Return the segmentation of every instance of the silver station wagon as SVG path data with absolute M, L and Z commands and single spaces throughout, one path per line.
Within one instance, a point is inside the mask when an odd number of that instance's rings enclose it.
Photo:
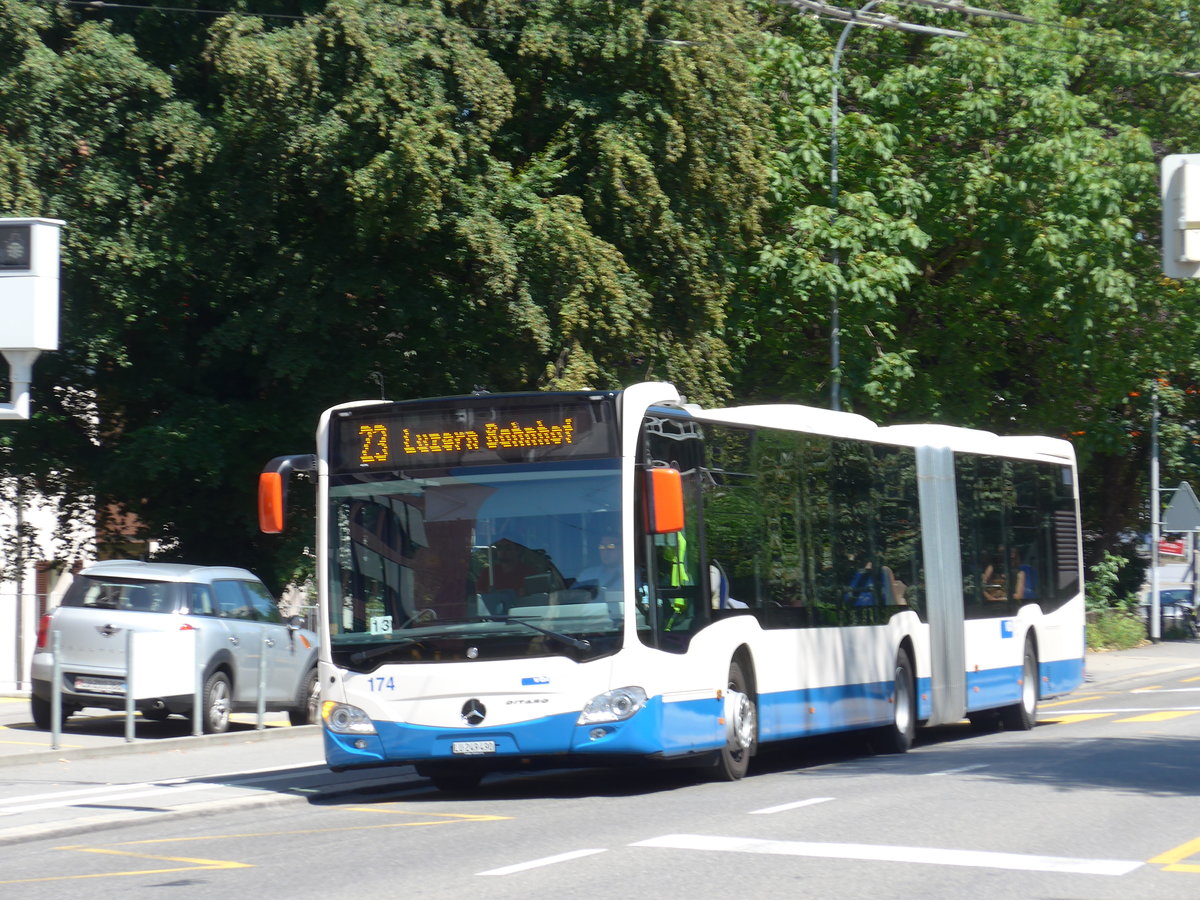
M 271 710 L 287 710 L 292 725 L 319 722 L 319 691 L 317 677 L 317 635 L 300 627 L 297 620 L 285 621 L 268 589 L 248 569 L 115 560 L 96 563 L 77 574 L 61 605 L 41 620 L 31 674 L 31 706 L 36 727 L 51 728 L 55 632 L 57 636 L 63 719 L 83 707 L 126 709 L 128 632 L 196 631 L 197 666 L 201 669 L 203 731 L 217 734 L 228 730 L 231 712 L 257 710 L 261 667 L 265 666 L 265 707 Z M 194 713 L 194 689 L 180 694 L 177 678 L 169 695 L 137 698 L 135 707 L 151 720 Z

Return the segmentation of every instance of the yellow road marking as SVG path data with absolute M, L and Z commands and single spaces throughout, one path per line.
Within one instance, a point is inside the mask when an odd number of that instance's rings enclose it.
M 1148 861 L 1151 864 L 1164 865 L 1164 871 L 1189 872 L 1200 872 L 1200 865 L 1192 864 L 1183 864 L 1181 861 L 1200 853 L 1200 837 L 1157 856 Z
M 112 872 L 71 875 L 45 876 L 41 877 L 0 881 L 0 885 L 24 883 L 32 883 L 141 875 L 174 873 L 188 871 L 230 869 L 254 867 L 250 864 L 233 861 L 182 857 L 157 856 L 110 849 L 79 846 L 65 846 L 54 849 L 67 851 L 104 854 L 175 863 L 186 863 L 187 865 Z
M 487 821 L 496 821 L 509 820 L 510 816 L 463 814 L 421 813 L 400 809 L 390 809 L 379 807 L 344 807 L 348 811 L 383 813 L 394 815 L 414 815 L 435 816 L 445 820 L 472 821 L 478 822 Z M 424 823 L 425 822 L 406 823 L 410 825 L 419 824 L 450 824 L 446 821 L 437 821 Z
M 375 825 L 361 825 L 259 832 L 229 833 L 224 834 L 169 837 L 126 842 L 118 846 L 132 846 L 167 843 L 221 840 L 323 834 L 432 825 L 454 824 L 460 822 L 504 821 L 513 818 L 508 816 L 464 814 L 446 814 L 397 810 L 385 810 L 368 807 L 337 807 L 342 811 L 391 812 L 395 814 L 430 817 L 440 817 L 438 821 L 392 822 Z
M 1081 714 L 1069 714 L 1052 718 L 1047 718 L 1039 719 L 1039 725 L 1056 724 L 1072 724 L 1085 721 L 1107 717 L 1113 715 L 1110 713 L 1085 713 Z
M 1043 709 L 1095 701 L 1104 697 L 1111 696 L 1111 692 L 1091 694 L 1086 696 L 1039 703 L 1039 709 Z
M 1200 676 L 1193 676 L 1187 678 L 1181 679 L 1182 682 L 1187 683 L 1193 682 L 1200 681 Z
M 1197 711 L 1191 710 L 1164 710 L 1127 718 L 1115 720 L 1118 723 L 1132 723 L 1159 722 L 1189 716 L 1195 715 Z

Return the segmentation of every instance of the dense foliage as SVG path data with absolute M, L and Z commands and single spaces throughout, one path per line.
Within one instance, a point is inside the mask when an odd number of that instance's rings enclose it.
M 1161 395 L 1164 484 L 1200 479 L 1198 286 L 1160 276 L 1158 162 L 1164 154 L 1192 152 L 1200 90 L 1194 35 L 1198 0 L 1008 0 L 1025 21 L 960 15 L 906 0 L 886 0 L 874 12 L 963 32 L 959 38 L 853 26 L 839 61 L 840 197 L 835 211 L 828 188 L 833 51 L 845 23 L 765 0 L 244 0 L 222 15 L 193 0 L 120 6 L 0 0 L 0 212 L 64 218 L 63 345 L 36 365 L 35 419 L 0 431 L 0 467 L 60 500 L 69 519 L 129 513 L 180 557 L 249 564 L 278 584 L 312 535 L 299 508 L 291 544 L 255 536 L 253 476 L 270 456 L 309 449 L 318 411 L 343 399 L 490 390 L 618 385 L 646 378 L 671 379 L 698 401 L 783 399 L 819 405 L 829 402 L 829 315 L 836 299 L 842 323 L 842 406 L 884 421 L 939 420 L 1003 431 L 1064 434 L 1080 447 L 1092 552 L 1116 548 L 1144 523 L 1150 386 Z

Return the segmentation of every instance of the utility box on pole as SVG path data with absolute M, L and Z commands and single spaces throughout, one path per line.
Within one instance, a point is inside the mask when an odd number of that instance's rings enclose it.
M 59 255 L 61 221 L 41 218 L 0 218 L 0 351 L 9 365 L 10 403 L 0 404 L 0 419 L 27 419 L 31 416 L 29 396 L 33 363 L 42 351 L 59 349 Z
M 59 326 L 59 236 L 63 221 L 37 218 L 0 218 L 0 349 L 58 350 Z
M 1200 154 L 1180 154 L 1164 157 L 1161 166 L 1162 270 L 1167 276 L 1180 279 L 1200 277 Z

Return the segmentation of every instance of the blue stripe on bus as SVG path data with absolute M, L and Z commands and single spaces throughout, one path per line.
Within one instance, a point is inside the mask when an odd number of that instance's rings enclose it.
M 868 684 L 842 685 L 759 695 L 759 741 L 779 740 L 869 727 L 891 723 L 893 716 L 892 705 L 889 701 L 893 691 L 893 683 L 889 681 Z
M 714 699 L 664 704 L 660 698 L 651 698 L 640 712 L 624 722 L 577 725 L 578 713 L 574 712 L 491 728 L 451 729 L 376 721 L 377 735 L 341 735 L 325 730 L 324 735 L 327 762 L 333 767 L 351 767 L 391 761 L 440 760 L 463 758 L 452 753 L 452 744 L 462 741 L 495 741 L 495 757 L 530 756 L 544 757 L 568 754 L 642 756 L 676 756 L 719 748 L 725 744 L 724 726 L 720 723 L 721 701 Z M 360 740 L 366 745 L 362 749 L 354 746 Z
M 723 702 L 715 697 L 669 703 L 656 696 L 637 714 L 624 722 L 577 725 L 578 713 L 572 712 L 492 728 L 450 729 L 376 721 L 377 735 L 341 735 L 324 731 L 327 764 L 334 767 L 368 766 L 381 763 L 462 758 L 454 755 L 450 746 L 457 741 L 496 741 L 496 757 L 529 756 L 549 757 L 566 754 L 675 757 L 720 748 L 725 744 L 725 727 L 721 722 Z M 891 681 L 762 694 L 758 698 L 759 740 L 764 742 L 885 725 L 892 721 Z M 1020 700 L 1020 666 L 966 673 L 967 709 L 973 711 L 1014 704 Z M 1041 663 L 1042 697 L 1073 690 L 1083 681 L 1083 659 Z M 918 719 L 931 715 L 930 678 L 918 678 Z
M 1013 666 L 967 673 L 967 711 L 976 711 L 1014 704 L 1020 701 L 1022 687 L 1021 682 L 1022 666 Z M 1039 693 L 1041 697 L 1055 696 L 1076 689 L 1083 681 L 1084 662 L 1082 658 L 1039 663 Z

